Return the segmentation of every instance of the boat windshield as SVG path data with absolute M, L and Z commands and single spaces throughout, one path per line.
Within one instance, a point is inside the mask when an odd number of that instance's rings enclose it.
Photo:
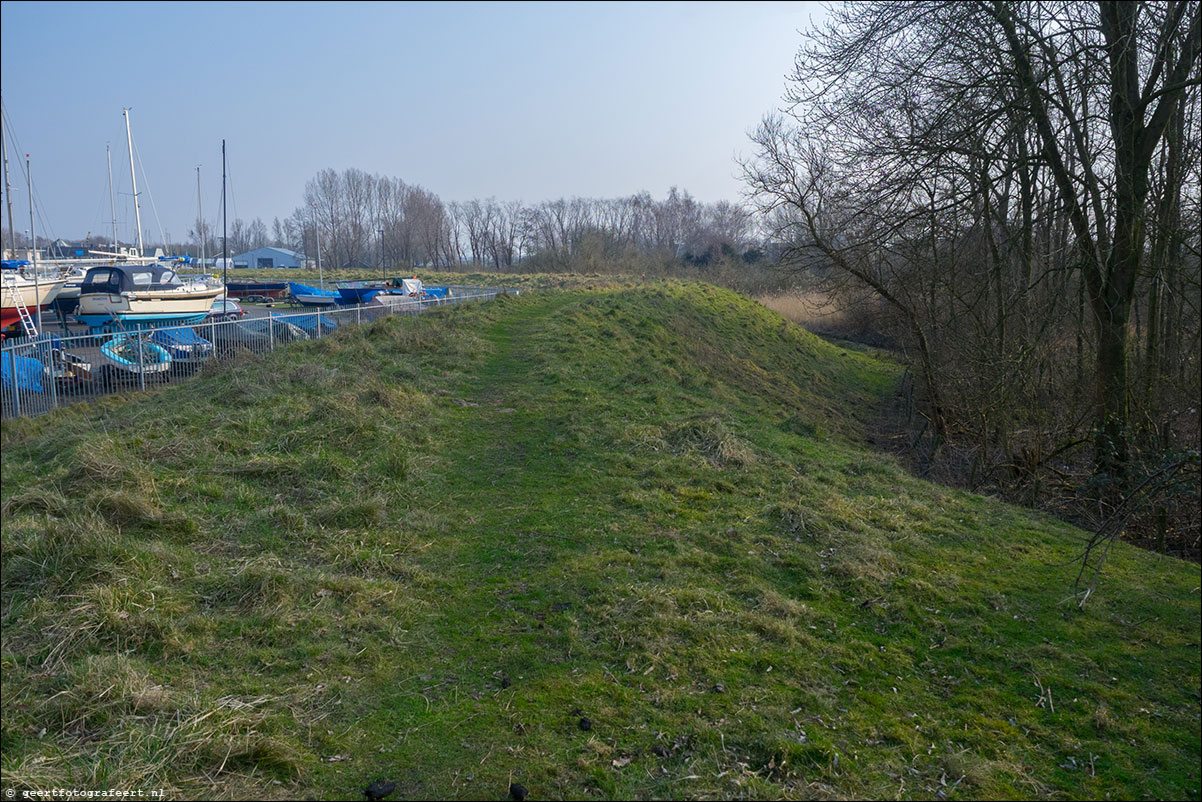
M 175 272 L 170 270 L 158 271 L 148 269 L 146 270 L 133 270 L 129 272 L 129 278 L 134 287 L 141 288 L 172 286 L 178 286 L 182 283 Z

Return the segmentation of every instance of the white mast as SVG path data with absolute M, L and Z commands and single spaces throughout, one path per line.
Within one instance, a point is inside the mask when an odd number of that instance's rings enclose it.
M 29 154 L 26 154 L 27 175 L 30 211 L 30 229 L 32 246 L 31 255 L 35 288 L 35 296 L 37 329 L 40 333 L 42 329 L 42 322 L 40 280 L 38 272 L 36 229 L 34 223 L 34 198 Z
M 198 203 L 199 227 L 201 269 L 204 270 L 206 266 L 205 261 L 205 233 L 201 189 L 200 168 L 199 164 L 196 168 L 197 178 Z
M 118 244 L 117 233 L 117 221 L 115 211 L 115 200 L 113 188 L 111 157 L 111 149 L 108 143 L 106 143 L 106 157 L 108 169 L 108 177 L 110 200 L 110 207 L 113 239 L 111 248 L 114 253 L 117 253 Z
M 13 213 L 12 190 L 9 177 L 9 162 L 7 152 L 7 138 L 6 133 L 0 132 L 0 140 L 3 144 L 3 168 L 4 166 L 5 195 L 7 206 L 7 214 L 10 233 L 10 244 L 11 258 L 16 258 L 15 239 L 15 233 Z
M 143 238 L 140 219 L 140 210 L 136 180 L 136 173 L 134 167 L 134 156 L 132 148 L 132 135 L 130 129 L 129 113 L 129 108 L 124 108 L 123 113 L 126 124 L 132 183 L 135 206 L 135 213 L 137 229 L 137 242 L 138 250 L 137 255 L 141 258 L 143 249 Z

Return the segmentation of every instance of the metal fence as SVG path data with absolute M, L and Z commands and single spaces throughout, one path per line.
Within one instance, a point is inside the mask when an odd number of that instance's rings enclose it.
M 116 329 L 102 333 L 63 335 L 50 332 L 52 317 L 44 320 L 46 330 L 36 338 L 8 342 L 0 350 L 0 403 L 3 419 L 44 414 L 53 409 L 115 392 L 145 389 L 194 377 L 205 362 L 237 359 L 242 355 L 268 352 L 300 340 L 318 339 L 335 333 L 340 328 L 365 324 L 389 315 L 416 315 L 431 307 L 490 299 L 508 290 L 504 288 L 449 286 L 444 296 L 415 298 L 397 295 L 377 296 L 377 303 L 350 307 L 343 306 L 288 312 L 267 311 L 267 316 L 247 316 L 237 320 L 210 321 L 188 326 L 173 325 L 154 328 Z

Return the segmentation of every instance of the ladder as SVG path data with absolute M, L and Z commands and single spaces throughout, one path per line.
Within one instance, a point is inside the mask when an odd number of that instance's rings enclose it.
M 23 330 L 27 338 L 32 339 L 39 335 L 33 318 L 24 302 L 14 277 L 7 274 L 4 278 L 4 288 L 12 297 L 14 305 L 17 310 Z

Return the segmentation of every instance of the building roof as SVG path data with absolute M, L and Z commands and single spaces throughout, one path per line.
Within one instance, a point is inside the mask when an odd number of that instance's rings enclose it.
M 263 247 L 254 249 L 234 256 L 233 258 L 236 259 L 267 251 L 271 251 L 283 254 L 298 260 L 303 260 L 303 255 L 288 249 L 272 246 L 265 246 Z

